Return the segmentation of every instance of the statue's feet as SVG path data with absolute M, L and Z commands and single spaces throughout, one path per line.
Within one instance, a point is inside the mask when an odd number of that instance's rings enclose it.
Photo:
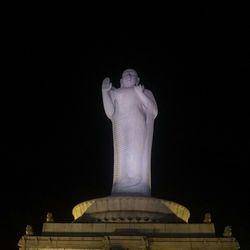
M 127 194 L 132 195 L 138 195 L 149 196 L 150 194 L 150 187 L 144 183 L 143 183 L 141 178 L 131 178 L 127 177 L 120 180 L 120 181 L 113 184 L 112 193 L 114 195 L 122 195 Z
M 140 177 L 136 177 L 132 178 L 130 177 L 126 177 L 119 181 L 118 186 L 121 188 L 130 188 L 140 185 L 140 184 L 142 180 Z

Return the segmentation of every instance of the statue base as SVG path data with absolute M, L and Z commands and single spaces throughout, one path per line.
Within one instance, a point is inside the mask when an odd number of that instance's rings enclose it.
M 179 250 L 180 249 L 205 249 L 209 250 L 220 249 L 227 249 L 236 250 L 240 248 L 239 244 L 233 236 L 216 237 L 214 223 L 205 223 L 191 224 L 187 223 L 190 215 L 188 210 L 184 207 L 174 202 L 148 197 L 122 196 L 112 196 L 110 197 L 100 198 L 87 201 L 80 203 L 73 208 L 73 214 L 75 219 L 74 223 L 47 222 L 43 223 L 42 235 L 25 235 L 21 237 L 18 243 L 19 249 L 35 249 L 39 250 L 50 249 L 131 249 L 150 249 L 154 250 L 165 249 Z
M 110 197 L 99 198 L 82 202 L 78 204 L 74 207 L 72 211 L 74 218 L 74 222 L 116 222 L 120 223 L 125 222 L 146 222 L 179 223 L 187 223 L 190 216 L 189 210 L 183 206 L 179 204 L 174 202 L 151 197 L 133 196 L 108 196 Z

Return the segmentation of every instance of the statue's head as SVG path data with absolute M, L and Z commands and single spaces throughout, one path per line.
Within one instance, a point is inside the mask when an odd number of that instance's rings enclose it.
M 121 87 L 125 87 L 126 88 L 134 86 L 139 84 L 140 78 L 138 76 L 137 72 L 133 69 L 126 69 L 122 74 L 122 78 L 120 79 L 120 83 Z

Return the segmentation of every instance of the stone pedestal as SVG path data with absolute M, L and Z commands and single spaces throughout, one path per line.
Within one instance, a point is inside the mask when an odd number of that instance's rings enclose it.
M 190 215 L 188 209 L 181 205 L 177 203 L 160 199 L 149 197 L 111 196 L 109 197 L 95 199 L 87 201 L 80 203 L 74 207 L 72 212 L 75 220 L 75 222 L 155 222 L 178 223 L 188 222 Z
M 216 237 L 215 232 L 214 224 L 210 223 L 193 224 L 189 224 L 188 221 L 190 214 L 187 208 L 174 202 L 148 197 L 114 197 L 109 197 L 90 200 L 80 203 L 73 208 L 74 221 L 71 223 L 61 223 L 47 222 L 43 224 L 42 234 L 38 236 L 32 235 L 28 235 L 22 236 L 18 244 L 20 250 L 35 250 L 43 249 L 50 250 L 95 249 L 133 249 L 178 250 L 192 250 L 197 249 L 216 250 L 214 249 L 234 250 L 239 249 L 239 245 L 236 239 L 232 237 Z

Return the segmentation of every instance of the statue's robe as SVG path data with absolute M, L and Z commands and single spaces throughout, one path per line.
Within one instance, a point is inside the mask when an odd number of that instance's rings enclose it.
M 143 195 L 150 196 L 151 184 L 151 152 L 155 114 L 149 107 L 145 106 L 133 87 L 127 88 L 112 89 L 110 92 L 110 96 L 113 104 L 114 112 L 110 118 L 112 122 L 113 132 L 114 162 L 114 167 L 112 193 L 114 195 L 126 194 Z M 144 93 L 155 103 L 152 93 L 148 90 L 144 89 Z

